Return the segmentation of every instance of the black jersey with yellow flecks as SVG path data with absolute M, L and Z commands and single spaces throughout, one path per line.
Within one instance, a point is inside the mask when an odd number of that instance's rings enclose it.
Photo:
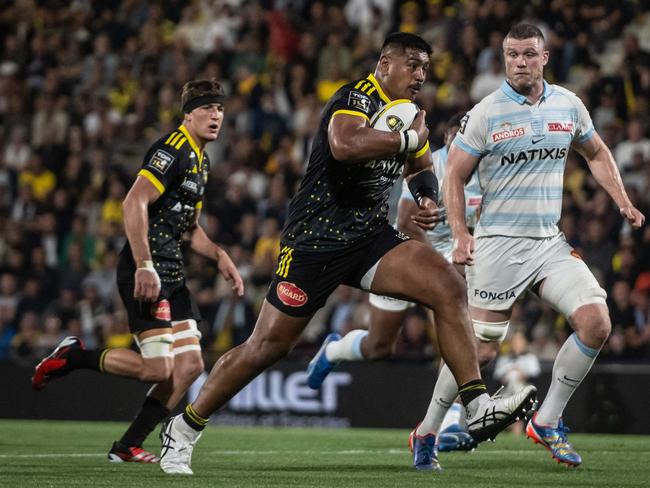
M 345 85 L 334 94 L 324 109 L 322 119 L 313 143 L 308 166 L 298 191 L 291 202 L 287 221 L 282 236 L 283 243 L 294 248 L 308 250 L 333 250 L 344 247 L 372 234 L 387 222 L 388 206 L 387 202 L 392 186 L 400 174 L 406 158 L 402 155 L 395 155 L 389 158 L 362 162 L 337 161 L 333 156 L 328 141 L 328 125 L 334 114 L 341 113 L 362 117 L 370 121 L 375 113 L 390 101 L 372 74 L 366 78 Z
M 183 259 L 181 253 L 182 234 L 194 224 L 197 209 L 202 208 L 202 200 L 209 173 L 209 158 L 200 150 L 183 125 L 175 131 L 166 135 L 153 144 L 146 154 L 142 168 L 138 174 L 149 180 L 161 193 L 160 197 L 148 207 L 148 240 L 154 265 L 163 283 L 174 283 L 184 279 Z M 134 265 L 130 247 L 127 241 L 122 253 Z

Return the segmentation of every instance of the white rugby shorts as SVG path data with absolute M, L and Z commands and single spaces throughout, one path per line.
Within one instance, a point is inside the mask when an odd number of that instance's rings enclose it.
M 581 306 L 592 303 L 604 303 L 606 295 L 589 269 L 579 255 L 567 242 L 563 234 L 560 233 L 552 237 L 539 239 L 524 237 L 493 236 L 477 238 L 475 242 L 474 266 L 466 266 L 466 276 L 468 288 L 468 301 L 471 306 L 485 310 L 504 311 L 509 310 L 520 295 L 541 281 L 545 280 L 541 297 L 558 311 L 568 317 Z

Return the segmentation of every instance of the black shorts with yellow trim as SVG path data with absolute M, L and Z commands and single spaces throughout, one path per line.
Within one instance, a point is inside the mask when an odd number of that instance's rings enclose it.
M 127 311 L 130 333 L 138 334 L 147 330 L 159 328 L 172 328 L 172 321 L 181 321 L 193 319 L 200 323 L 202 319 L 198 306 L 192 297 L 183 280 L 173 284 L 162 283 L 159 298 L 156 302 L 146 302 L 134 299 L 133 294 L 135 285 L 134 281 L 118 281 L 118 290 Z
M 306 317 L 312 315 L 323 306 L 331 293 L 341 284 L 369 291 L 369 283 L 362 283 L 363 278 L 374 265 L 390 250 L 409 238 L 387 224 L 378 231 L 367 237 L 344 248 L 331 251 L 318 251 L 295 249 L 287 244 L 282 244 L 277 269 L 266 296 L 267 301 L 285 314 L 296 317 Z

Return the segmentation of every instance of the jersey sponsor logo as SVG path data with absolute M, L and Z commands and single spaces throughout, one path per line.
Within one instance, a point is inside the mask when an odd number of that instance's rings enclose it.
M 465 132 L 466 127 L 470 117 L 469 113 L 468 113 L 464 115 L 460 121 L 460 125 L 459 132 L 462 134 L 466 133 Z
M 360 110 L 365 113 L 369 113 L 370 105 L 370 98 L 366 94 L 356 91 L 351 91 L 349 95 L 348 101 L 348 105 L 352 108 Z
M 171 309 L 169 301 L 164 299 L 153 304 L 151 308 L 151 314 L 155 319 L 165 321 L 171 321 Z
M 282 281 L 276 287 L 276 292 L 280 300 L 286 305 L 292 307 L 301 307 L 307 303 L 308 297 L 305 292 L 293 283 Z
M 161 173 L 165 173 L 171 165 L 174 160 L 174 157 L 165 151 L 158 149 L 154 154 L 150 160 L 149 165 L 156 169 Z
M 484 300 L 507 300 L 516 297 L 514 290 L 500 291 L 490 291 L 474 289 L 474 296 L 480 298 Z
M 573 132 L 573 122 L 548 122 L 547 127 L 549 132 Z
M 525 129 L 522 127 L 514 129 L 506 130 L 492 134 L 493 142 L 498 142 L 504 140 L 523 136 L 525 133 Z
M 379 168 L 383 174 L 386 174 L 391 177 L 395 177 L 401 173 L 402 162 L 397 160 L 395 157 L 391 159 L 387 159 L 375 160 L 370 161 L 364 165 L 365 168 L 374 169 Z
M 467 198 L 467 206 L 470 207 L 478 207 L 481 205 L 482 201 L 482 196 L 471 196 Z
M 198 193 L 199 190 L 196 182 L 189 180 L 184 180 L 182 184 L 181 183 L 181 188 L 182 188 L 194 193 Z
M 501 165 L 510 164 L 514 164 L 530 162 L 535 160 L 556 159 L 564 159 L 567 153 L 567 148 L 541 148 L 539 149 L 533 149 L 516 153 L 512 153 L 502 156 L 501 161 Z

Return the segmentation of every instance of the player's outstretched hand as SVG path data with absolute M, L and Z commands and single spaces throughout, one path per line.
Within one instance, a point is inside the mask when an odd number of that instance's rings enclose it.
M 645 224 L 645 216 L 638 209 L 633 206 L 628 206 L 626 207 L 620 207 L 620 215 L 627 219 L 628 221 L 634 229 L 638 229 Z
M 236 267 L 226 252 L 222 251 L 219 255 L 218 266 L 219 271 L 226 280 L 231 283 L 232 289 L 236 291 L 238 296 L 243 296 L 244 292 L 244 286 L 243 281 Z
M 425 197 L 422 200 L 417 213 L 411 217 L 412 221 L 417 225 L 424 230 L 432 230 L 440 221 L 444 220 L 446 214 L 444 208 L 440 208 L 430 199 Z
M 470 266 L 474 264 L 474 239 L 472 235 L 467 232 L 454 238 L 453 244 L 452 259 L 453 263 L 457 264 L 468 265 Z
M 423 146 L 429 135 L 429 130 L 426 124 L 425 119 L 426 113 L 424 110 L 420 110 L 411 124 L 410 129 L 414 129 L 418 136 L 419 145 L 418 149 Z

